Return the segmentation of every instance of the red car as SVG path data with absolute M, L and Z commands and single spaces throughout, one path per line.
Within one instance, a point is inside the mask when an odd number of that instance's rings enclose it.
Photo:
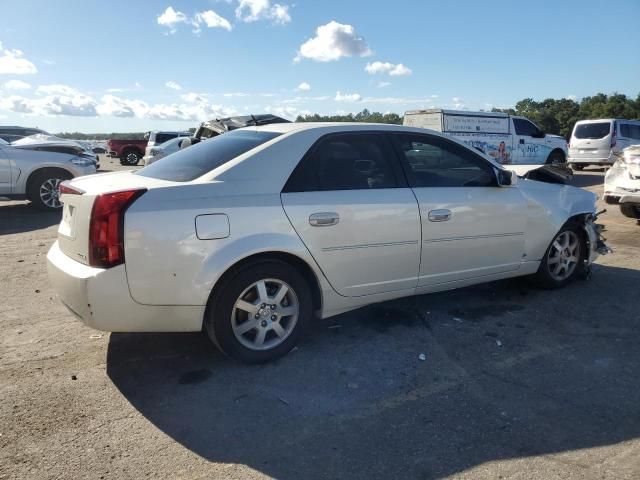
M 137 140 L 123 139 L 110 139 L 106 141 L 108 155 L 111 157 L 115 157 L 119 158 L 122 165 L 137 165 L 139 161 L 144 155 L 145 149 L 147 145 L 147 140 L 145 139 Z

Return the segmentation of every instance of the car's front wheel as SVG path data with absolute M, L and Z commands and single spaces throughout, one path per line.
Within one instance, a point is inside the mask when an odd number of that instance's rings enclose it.
M 312 298 L 308 283 L 298 271 L 287 263 L 277 260 L 264 260 L 243 266 L 226 277 L 223 284 L 214 293 L 209 304 L 205 320 L 205 329 L 210 338 L 224 353 L 233 358 L 246 363 L 264 363 L 278 358 L 289 352 L 301 338 L 312 317 Z
M 583 269 L 584 260 L 586 253 L 586 244 L 584 234 L 579 226 L 573 223 L 568 223 L 558 232 L 547 249 L 537 272 L 534 276 L 536 283 L 544 288 L 552 289 L 562 287 L 571 282 Z
M 133 150 L 127 150 L 122 155 L 120 160 L 122 165 L 130 166 L 134 166 L 138 164 L 141 157 L 139 153 Z
M 59 197 L 59 186 L 65 180 L 73 178 L 68 172 L 57 169 L 46 169 L 38 173 L 30 180 L 27 194 L 33 205 L 40 210 L 51 211 L 60 210 L 62 207 Z

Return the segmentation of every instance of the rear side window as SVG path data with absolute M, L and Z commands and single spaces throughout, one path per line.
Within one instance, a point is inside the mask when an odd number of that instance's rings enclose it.
M 636 140 L 640 140 L 640 124 L 634 124 L 620 123 L 620 135 L 625 138 L 628 138 Z
M 599 122 L 597 123 L 589 123 L 577 124 L 574 129 L 573 136 L 578 139 L 600 139 L 604 138 L 609 135 L 611 128 L 611 122 Z
M 398 186 L 391 164 L 393 153 L 387 145 L 383 136 L 369 133 L 359 133 L 357 134 L 337 134 L 329 135 L 319 140 L 302 159 L 292 174 L 284 188 L 284 192 L 301 192 L 351 190 L 394 188 Z
M 417 134 L 393 134 L 411 187 L 489 187 L 496 186 L 495 175 L 491 164 L 468 149 L 459 145 L 440 138 Z
M 154 141 L 156 145 L 161 144 L 178 136 L 177 134 L 167 133 L 156 133 Z
M 143 176 L 178 182 L 184 182 L 193 180 L 209 172 L 235 158 L 280 135 L 274 132 L 247 130 L 236 130 L 236 131 L 228 133 L 183 149 L 140 170 L 136 174 Z

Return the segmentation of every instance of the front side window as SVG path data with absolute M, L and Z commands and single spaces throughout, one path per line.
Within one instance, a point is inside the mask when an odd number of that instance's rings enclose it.
M 285 192 L 328 191 L 391 188 L 397 187 L 397 182 L 391 164 L 393 154 L 387 146 L 382 136 L 374 134 L 332 134 L 318 141 L 303 158 L 292 174 L 284 189 Z
M 411 187 L 491 187 L 496 185 L 494 170 L 491 164 L 465 147 L 441 138 L 417 134 L 393 134 Z
M 201 176 L 280 135 L 279 133 L 266 131 L 244 130 L 237 130 L 194 145 L 166 157 L 136 172 L 137 175 L 179 182 L 191 181 Z
M 597 123 L 585 123 L 576 125 L 574 131 L 573 136 L 577 139 L 600 139 L 604 138 L 609 135 L 611 128 L 610 122 L 599 122 Z
M 640 124 L 632 124 L 620 123 L 620 133 L 622 137 L 636 140 L 640 139 Z
M 533 136 L 537 135 L 540 131 L 536 125 L 531 122 L 527 120 L 515 118 L 513 120 L 516 134 L 523 136 Z

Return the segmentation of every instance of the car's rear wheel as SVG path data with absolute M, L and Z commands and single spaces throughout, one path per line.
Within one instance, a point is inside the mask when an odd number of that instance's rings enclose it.
M 210 338 L 224 353 L 233 358 L 246 363 L 262 363 L 276 359 L 288 353 L 300 339 L 309 323 L 312 315 L 312 299 L 309 286 L 303 276 L 294 268 L 288 264 L 277 260 L 265 260 L 245 265 L 225 278 L 223 283 L 214 293 L 209 303 L 205 320 L 205 329 Z
M 141 157 L 139 153 L 133 150 L 126 150 L 121 157 L 121 163 L 122 165 L 133 166 L 137 165 Z
M 544 288 L 552 289 L 562 287 L 574 280 L 580 273 L 583 269 L 584 260 L 586 253 L 586 244 L 584 234 L 579 226 L 573 223 L 569 223 L 564 226 L 556 235 L 547 249 L 537 272 L 534 276 L 536 283 Z
M 55 211 L 62 209 L 62 204 L 59 199 L 59 185 L 65 180 L 73 178 L 68 172 L 56 169 L 48 169 L 35 174 L 34 178 L 29 180 L 28 197 L 36 209 L 47 211 Z

